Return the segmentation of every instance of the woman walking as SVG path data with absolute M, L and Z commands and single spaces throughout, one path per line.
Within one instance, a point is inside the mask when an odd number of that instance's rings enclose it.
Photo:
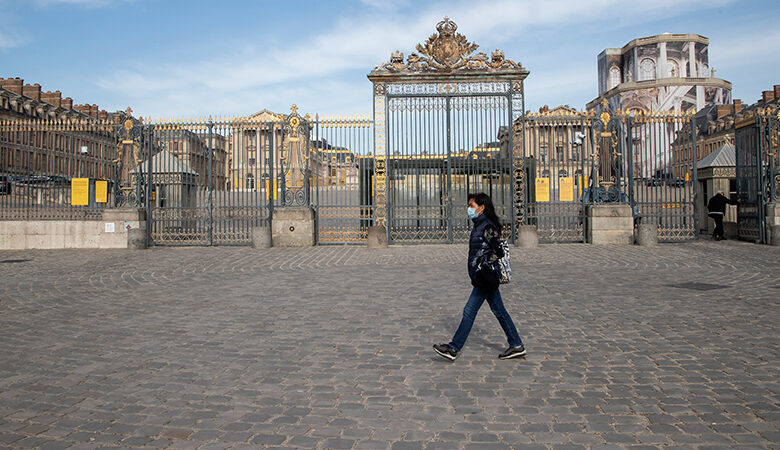
M 437 353 L 447 359 L 454 361 L 465 344 L 479 310 L 485 300 L 487 301 L 507 337 L 509 348 L 498 356 L 502 360 L 526 355 L 526 351 L 512 319 L 505 308 L 498 288 L 499 279 L 493 264 L 504 255 L 499 243 L 501 227 L 490 196 L 482 193 L 468 195 L 468 215 L 474 224 L 469 240 L 468 271 L 473 289 L 464 309 L 460 324 L 451 342 L 447 344 L 437 344 L 432 347 Z

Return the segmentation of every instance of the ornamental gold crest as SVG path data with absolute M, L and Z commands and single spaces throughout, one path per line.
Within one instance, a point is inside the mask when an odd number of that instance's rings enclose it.
M 438 34 L 431 35 L 424 45 L 418 43 L 417 50 L 424 55 L 432 59 L 441 68 L 456 68 L 464 64 L 464 58 L 477 49 L 478 45 L 468 42 L 464 36 L 456 32 L 458 26 L 447 17 L 437 24 L 437 28 Z

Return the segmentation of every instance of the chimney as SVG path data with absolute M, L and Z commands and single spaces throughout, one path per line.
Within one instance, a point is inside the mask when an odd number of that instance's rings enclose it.
M 66 109 L 71 110 L 73 109 L 73 102 L 72 98 L 68 97 L 67 97 L 63 99 L 62 100 L 61 106 Z
M 716 120 L 729 115 L 730 113 L 731 115 L 731 105 L 718 105 L 717 108 L 717 115 Z
M 760 100 L 764 103 L 772 101 L 775 97 L 774 95 L 774 91 L 763 91 L 762 94 L 762 100 Z
M 108 112 L 105 110 L 100 110 L 99 112 L 99 116 L 100 120 L 107 120 L 108 116 Z
M 773 88 L 774 92 L 774 96 L 775 100 L 780 100 L 780 85 L 774 85 Z
M 25 84 L 23 87 L 23 95 L 38 101 L 42 100 L 41 99 L 41 86 L 37 83 L 33 85 Z
M 17 77 L 15 78 L 9 78 L 5 79 L 0 77 L 0 87 L 15 93 L 19 95 L 23 95 L 23 90 L 24 80 Z
M 57 107 L 63 106 L 62 105 L 61 91 L 56 91 L 52 92 L 48 91 L 41 94 L 41 100 Z
M 734 100 L 734 113 L 737 114 L 741 112 L 742 108 L 742 101 L 738 99 Z
M 88 114 L 89 110 L 89 105 L 81 104 L 76 104 L 75 106 L 74 104 L 72 109 L 73 109 L 84 114 Z

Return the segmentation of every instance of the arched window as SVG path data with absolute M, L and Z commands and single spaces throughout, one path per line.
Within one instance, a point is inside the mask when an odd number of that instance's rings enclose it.
M 652 59 L 646 58 L 641 61 L 640 66 L 640 80 L 651 80 L 656 78 L 656 67 L 655 63 Z
M 249 172 L 246 176 L 246 188 L 249 189 L 254 189 L 255 187 L 255 178 L 253 174 Z
M 616 66 L 612 66 L 609 72 L 609 78 L 608 89 L 611 89 L 615 87 L 620 84 L 621 78 L 620 69 Z
M 668 72 L 668 76 L 673 78 L 680 77 L 680 70 L 679 65 L 676 61 L 672 60 L 668 60 L 667 63 Z

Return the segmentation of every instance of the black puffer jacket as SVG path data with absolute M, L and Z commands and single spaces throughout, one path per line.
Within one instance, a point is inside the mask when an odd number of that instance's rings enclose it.
M 503 257 L 503 252 L 501 249 L 499 241 L 500 236 L 495 225 L 483 214 L 473 219 L 474 226 L 471 232 L 469 241 L 468 270 L 472 285 L 481 289 L 492 290 L 499 286 L 499 282 L 498 274 L 495 266 L 499 258 Z M 481 262 L 482 269 L 478 271 L 477 269 Z
M 711 213 L 719 213 L 724 214 L 726 209 L 726 204 L 736 205 L 737 201 L 730 199 L 719 193 L 710 199 L 707 205 L 708 211 Z

